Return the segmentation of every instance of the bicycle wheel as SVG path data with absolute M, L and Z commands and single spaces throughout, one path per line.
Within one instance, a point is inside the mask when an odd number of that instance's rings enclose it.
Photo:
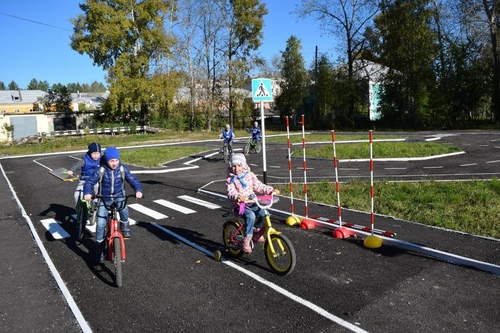
M 223 153 L 224 163 L 227 163 L 229 158 L 229 152 L 228 147 L 226 144 L 223 148 Z
M 113 240 L 113 253 L 114 257 L 113 259 L 115 270 L 115 282 L 117 287 L 121 287 L 122 285 L 122 262 L 121 245 L 120 238 L 116 236 Z
M 85 235 L 86 224 L 88 219 L 88 208 L 87 203 L 82 201 L 80 203 L 78 215 L 78 229 L 77 238 L 78 242 L 82 243 L 84 239 Z
M 227 220 L 223 226 L 223 239 L 224 245 L 229 249 L 229 254 L 233 257 L 239 257 L 243 255 L 243 251 L 241 247 L 241 243 L 244 237 L 244 232 L 243 228 L 241 229 L 235 234 L 238 229 L 239 229 L 241 225 L 239 222 L 232 220 Z M 233 239 L 230 237 L 234 234 Z
M 296 263 L 296 256 L 295 251 L 292 244 L 287 237 L 281 234 L 271 234 L 270 239 L 276 253 L 277 254 L 273 255 L 270 245 L 267 240 L 264 247 L 265 249 L 266 260 L 271 269 L 275 271 L 279 275 L 285 276 L 291 273 L 295 267 Z
M 261 152 L 262 148 L 262 144 L 261 141 L 258 141 L 255 145 L 255 151 L 257 154 Z
M 244 155 L 248 155 L 250 151 L 250 144 L 251 143 L 247 142 L 244 147 L 243 151 Z

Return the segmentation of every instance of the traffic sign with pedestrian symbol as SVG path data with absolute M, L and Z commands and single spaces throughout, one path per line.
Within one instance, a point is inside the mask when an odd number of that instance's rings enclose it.
M 273 99 L 272 94 L 272 90 L 271 79 L 257 78 L 259 79 L 252 79 L 252 98 L 254 102 L 271 102 Z

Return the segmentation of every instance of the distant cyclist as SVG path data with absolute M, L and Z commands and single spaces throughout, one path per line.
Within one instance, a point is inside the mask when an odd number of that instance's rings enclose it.
M 233 141 L 235 137 L 235 133 L 234 132 L 229 124 L 226 124 L 219 137 L 219 139 L 223 139 L 223 142 L 228 144 L 229 155 L 231 155 L 233 150 Z
M 261 129 L 257 121 L 256 120 L 253 124 L 253 128 L 252 126 L 249 130 L 250 133 L 252 133 L 252 140 L 256 143 L 260 141 L 261 139 Z

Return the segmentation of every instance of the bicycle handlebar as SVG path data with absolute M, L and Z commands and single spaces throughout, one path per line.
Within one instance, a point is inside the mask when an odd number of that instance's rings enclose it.
M 103 199 L 102 202 L 105 208 L 109 211 L 115 210 L 120 211 L 124 209 L 127 205 L 127 202 L 129 198 L 135 198 L 135 194 L 128 194 L 130 195 L 122 196 L 110 196 L 96 195 L 96 198 Z M 114 201 L 109 205 L 106 203 L 106 199 L 125 199 L 122 201 L 118 202 Z
M 277 196 L 276 198 L 273 193 L 269 195 L 262 195 L 258 196 L 254 195 L 250 197 L 249 198 L 254 201 L 257 206 L 262 209 L 267 209 L 271 208 L 272 205 L 279 200 Z

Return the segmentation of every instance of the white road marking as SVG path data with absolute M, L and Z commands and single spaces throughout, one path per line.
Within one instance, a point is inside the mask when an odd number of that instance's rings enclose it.
M 428 167 L 424 167 L 424 169 L 441 169 L 444 167 L 442 166 L 432 166 Z
M 44 219 L 40 221 L 42 224 L 48 231 L 52 236 L 55 239 L 62 239 L 70 237 L 70 236 L 60 224 L 55 220 L 51 218 L 49 219 Z
M 500 161 L 500 160 L 494 160 L 492 161 L 487 161 L 486 164 L 497 163 L 499 163 Z
M 129 204 L 128 206 L 133 209 L 144 214 L 149 216 L 157 220 L 160 219 L 168 218 L 168 216 L 153 210 L 144 206 L 140 204 Z
M 463 167 L 468 166 L 474 166 L 478 164 L 476 163 L 471 163 L 467 164 L 462 164 L 459 166 Z
M 154 202 L 161 205 L 174 210 L 180 212 L 184 214 L 189 214 L 196 213 L 196 211 L 180 205 L 174 203 L 163 199 L 158 199 L 160 200 L 155 200 Z
M 368 332 L 355 325 L 348 322 L 330 313 L 324 309 L 308 301 L 269 281 L 250 271 L 249 271 L 230 261 L 222 258 L 221 262 L 239 271 L 288 298 L 308 308 L 322 316 L 355 333 L 368 333 Z M 152 225 L 174 237 L 188 245 L 204 253 L 208 256 L 214 258 L 214 253 L 197 244 L 190 241 L 183 237 L 160 225 L 155 222 L 151 222 Z
M 74 316 L 84 333 L 91 333 L 92 331 L 80 310 L 59 273 L 54 264 L 34 226 L 32 221 L 29 217 L 18 197 L 5 173 L 5 171 L 0 163 L 0 170 L 17 204 L 21 211 L 21 213 L 28 225 L 32 235 L 55 280 Z
M 222 208 L 222 206 L 206 201 L 189 196 L 185 195 L 180 195 L 182 196 L 178 196 L 178 198 L 195 204 L 200 205 L 207 208 L 212 209 L 218 209 Z

